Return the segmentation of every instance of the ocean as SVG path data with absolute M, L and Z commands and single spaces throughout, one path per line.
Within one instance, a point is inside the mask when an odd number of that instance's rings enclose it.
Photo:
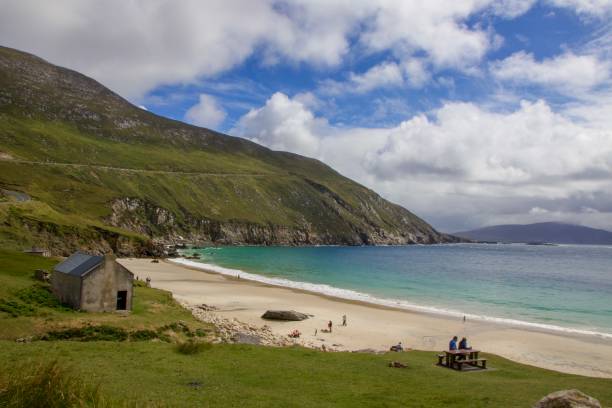
M 598 336 L 612 339 L 612 246 L 551 246 L 508 244 L 504 245 L 474 244 L 454 244 L 449 245 L 378 247 L 346 247 L 332 246 L 310 247 L 215 247 L 191 250 L 185 250 L 185 254 L 198 253 L 202 257 L 198 260 L 179 260 L 179 262 L 214 270 L 221 273 L 271 284 L 307 290 L 333 296 L 412 310 L 463 318 L 492 321 L 519 326 Z

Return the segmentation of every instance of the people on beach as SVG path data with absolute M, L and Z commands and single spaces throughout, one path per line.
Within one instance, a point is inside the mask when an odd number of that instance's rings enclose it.
M 391 346 L 390 351 L 401 352 L 404 350 L 403 347 L 401 340 L 397 345 Z
M 332 332 L 332 328 L 333 324 L 331 320 L 328 323 L 328 330 L 330 334 Z
M 464 314 L 463 319 L 463 323 L 466 323 L 466 317 Z
M 462 350 L 469 350 L 472 348 L 468 346 L 466 337 L 463 337 L 460 342 L 459 345 L 459 349 Z
M 342 326 L 347 326 L 347 317 L 348 316 L 344 315 L 342 317 Z
M 449 343 L 449 351 L 452 351 L 457 350 L 457 342 L 458 338 L 457 336 L 453 336 L 453 337 Z
M 314 336 L 316 337 L 318 333 L 318 329 L 316 327 L 315 330 Z

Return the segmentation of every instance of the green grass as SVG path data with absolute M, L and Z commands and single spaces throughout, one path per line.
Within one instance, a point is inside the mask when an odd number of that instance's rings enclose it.
M 131 343 L 98 342 L 86 343 L 62 342 L 19 344 L 0 341 L 0 364 L 7 368 L 18 362 L 61 361 L 81 373 L 87 373 L 91 385 L 99 385 L 103 394 L 122 400 L 141 402 L 156 401 L 170 406 L 310 407 L 332 406 L 349 407 L 529 407 L 546 394 L 561 389 L 576 388 L 599 399 L 606 406 L 612 405 L 612 381 L 561 374 L 514 363 L 498 357 L 486 355 L 494 370 L 483 372 L 458 372 L 434 366 L 435 354 L 430 352 L 410 352 L 402 354 L 377 355 L 349 353 L 327 353 L 299 348 L 272 348 L 242 345 L 214 345 L 203 353 L 184 355 L 176 352 L 172 344 L 145 342 Z M 405 369 L 396 369 L 386 366 L 391 359 L 403 361 L 409 366 Z
M 211 343 L 203 342 L 191 339 L 184 342 L 180 342 L 176 347 L 176 351 L 181 354 L 188 355 L 198 354 L 213 347 Z

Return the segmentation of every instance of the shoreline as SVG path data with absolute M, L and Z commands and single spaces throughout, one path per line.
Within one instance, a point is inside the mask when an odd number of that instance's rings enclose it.
M 451 319 L 461 319 L 465 317 L 471 320 L 503 326 L 538 332 L 558 334 L 569 336 L 598 338 L 607 341 L 612 341 L 612 333 L 608 333 L 585 329 L 581 329 L 541 323 L 537 323 L 514 319 L 468 313 L 430 306 L 424 306 L 397 299 L 378 298 L 363 292 L 335 287 L 325 284 L 317 284 L 280 278 L 273 278 L 241 270 L 228 268 L 187 259 L 182 257 L 164 260 L 193 270 L 216 274 L 232 278 L 240 277 L 240 279 L 273 287 L 294 290 L 299 293 L 306 293 L 321 296 L 329 299 L 354 303 L 363 305 L 412 313 L 423 314 Z M 328 288 L 338 293 L 327 293 L 323 291 L 314 289 L 314 287 L 321 288 Z M 341 296 L 342 293 L 357 295 L 357 297 Z
M 142 279 L 150 276 L 153 287 L 170 291 L 179 302 L 196 307 L 203 304 L 214 306 L 213 316 L 258 327 L 267 326 L 274 335 L 285 337 L 293 329 L 301 330 L 302 338 L 295 343 L 313 347 L 325 344 L 326 348 L 342 351 L 370 350 L 384 351 L 401 340 L 405 347 L 429 351 L 445 350 L 451 335 L 466 336 L 473 347 L 522 363 L 563 372 L 594 377 L 612 378 L 612 340 L 583 334 L 547 331 L 543 329 L 513 326 L 496 322 L 469 319 L 465 322 L 460 318 L 370 303 L 360 300 L 341 298 L 297 288 L 292 288 L 228 276 L 215 271 L 173 262 L 151 263 L 150 259 L 130 259 L 120 259 L 121 263 Z M 264 321 L 260 316 L 268 309 L 295 310 L 313 315 L 310 319 L 297 322 Z M 336 323 L 332 334 L 321 332 L 329 319 Z M 338 324 L 343 313 L 348 316 L 348 324 L 345 328 Z

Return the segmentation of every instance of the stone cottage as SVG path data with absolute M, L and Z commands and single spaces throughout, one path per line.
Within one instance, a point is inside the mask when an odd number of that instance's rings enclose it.
M 51 279 L 53 293 L 64 303 L 76 309 L 92 312 L 106 312 L 132 309 L 133 283 L 133 274 L 123 266 L 116 262 L 115 257 L 111 255 L 101 256 L 92 255 L 82 252 L 76 252 L 55 267 Z

